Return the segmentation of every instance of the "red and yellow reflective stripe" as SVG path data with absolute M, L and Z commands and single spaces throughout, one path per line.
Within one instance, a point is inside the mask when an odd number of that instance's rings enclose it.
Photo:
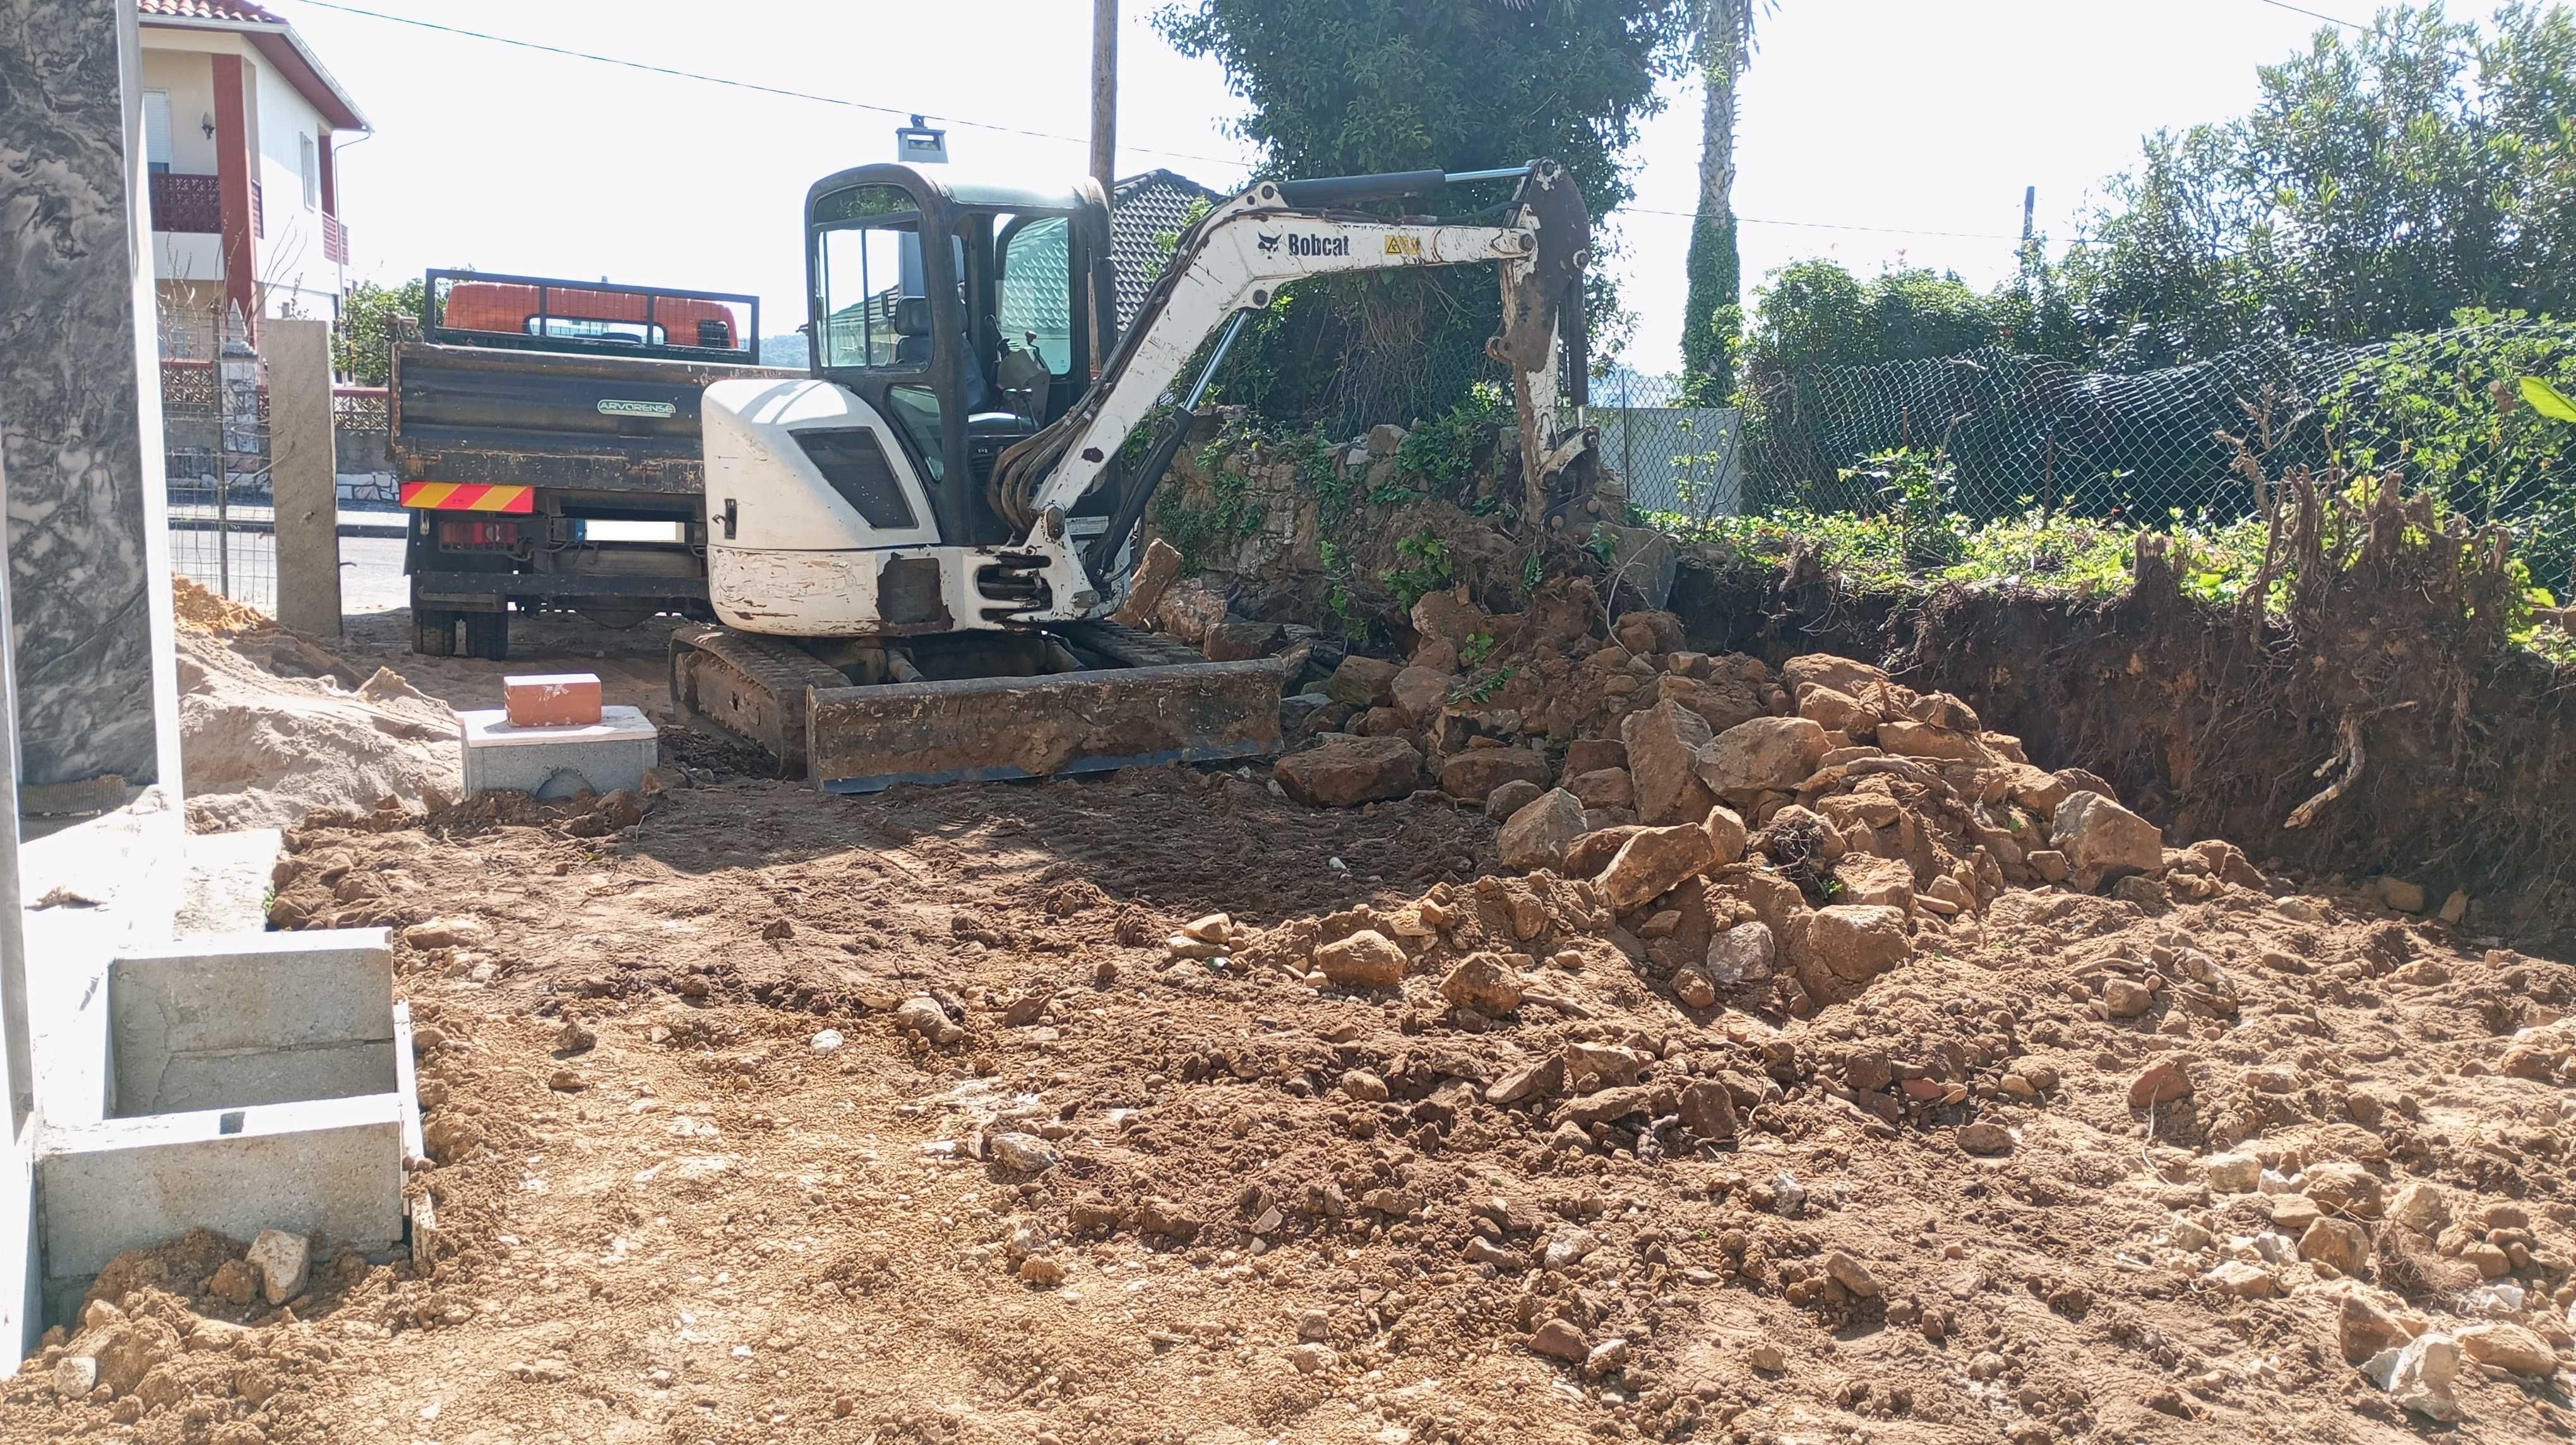
M 533 511 L 533 488 L 528 486 L 423 482 L 406 482 L 401 487 L 400 502 L 404 507 L 495 513 L 527 514 Z

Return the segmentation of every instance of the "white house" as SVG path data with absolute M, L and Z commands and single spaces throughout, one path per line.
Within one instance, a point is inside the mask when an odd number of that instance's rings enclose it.
M 205 317 L 209 326 L 231 305 L 254 330 L 263 317 L 288 315 L 335 320 L 349 257 L 347 232 L 339 219 L 335 140 L 370 130 L 354 101 L 287 22 L 249 0 L 138 0 L 155 271 L 165 317 Z

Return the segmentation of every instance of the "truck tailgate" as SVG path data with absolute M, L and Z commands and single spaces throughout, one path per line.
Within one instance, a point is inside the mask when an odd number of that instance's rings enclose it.
M 801 372 L 744 365 L 403 342 L 393 350 L 388 441 L 402 479 L 691 494 L 703 491 L 699 402 L 704 386 L 719 379 L 773 377 L 784 383 L 803 377 Z

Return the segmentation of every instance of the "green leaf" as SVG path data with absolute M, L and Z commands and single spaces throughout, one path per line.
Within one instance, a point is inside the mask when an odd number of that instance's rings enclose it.
M 2561 421 L 2576 423 L 2576 404 L 2544 378 L 2525 376 L 2519 381 L 2523 398 L 2539 413 Z

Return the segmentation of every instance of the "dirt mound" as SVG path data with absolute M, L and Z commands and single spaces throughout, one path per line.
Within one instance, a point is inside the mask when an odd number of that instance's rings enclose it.
M 172 579 L 175 617 L 180 628 L 222 637 L 275 626 L 274 619 L 257 608 L 224 597 L 185 576 L 174 575 Z
M 454 712 L 414 689 L 397 673 L 382 667 L 366 678 L 318 644 L 261 620 L 229 631 L 201 622 L 177 631 L 182 765 L 191 826 L 201 832 L 292 825 L 314 809 L 365 809 L 384 797 L 412 800 L 461 791 L 461 749 Z

